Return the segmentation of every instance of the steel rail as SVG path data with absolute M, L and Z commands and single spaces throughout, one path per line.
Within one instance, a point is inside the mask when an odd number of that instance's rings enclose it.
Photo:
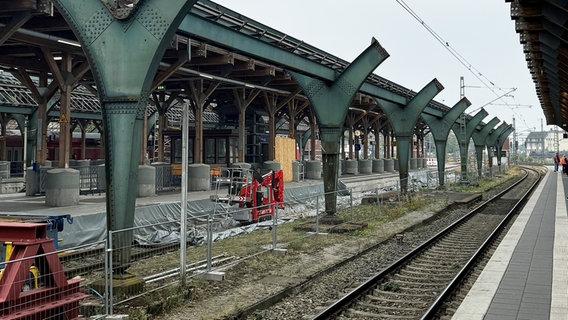
M 429 247 L 434 243 L 452 231 L 460 225 L 471 218 L 488 205 L 495 200 L 499 198 L 525 180 L 528 176 L 528 172 L 525 171 L 525 175 L 518 181 L 473 209 L 467 214 L 450 225 L 437 234 L 420 245 L 397 261 L 393 263 L 341 298 L 315 316 L 312 320 L 319 320 L 328 319 L 348 307 L 354 302 L 356 298 L 364 294 L 375 286 L 379 280 L 383 278 L 390 273 L 398 269 L 407 264 L 409 260 Z
M 470 270 L 474 267 L 476 263 L 498 237 L 503 229 L 511 219 L 519 207 L 525 203 L 529 195 L 531 194 L 542 179 L 542 175 L 535 170 L 534 169 L 526 168 L 526 169 L 535 171 L 539 176 L 539 177 L 521 198 L 506 215 L 502 222 L 501 222 L 473 255 L 451 281 L 421 318 L 422 320 L 435 318 L 434 317 L 444 303 L 456 289 L 462 281 L 462 280 L 468 276 Z

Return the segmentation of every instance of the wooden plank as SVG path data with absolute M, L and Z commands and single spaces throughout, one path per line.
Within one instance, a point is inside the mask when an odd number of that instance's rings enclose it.
M 296 144 L 294 139 L 283 137 L 276 137 L 275 142 L 275 161 L 279 162 L 283 171 L 284 182 L 292 181 L 293 177 L 292 172 L 292 163 L 296 158 Z

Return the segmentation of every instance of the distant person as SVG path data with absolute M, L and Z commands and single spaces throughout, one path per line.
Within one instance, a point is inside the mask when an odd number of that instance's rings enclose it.
M 72 159 L 75 160 L 77 160 L 77 154 L 75 153 L 72 154 Z
M 556 153 L 554 157 L 554 172 L 557 172 L 558 171 L 558 167 L 560 163 L 560 158 L 558 153 Z
M 564 173 L 568 172 L 566 167 L 567 165 L 567 161 L 565 155 L 563 155 L 560 159 L 560 163 L 562 167 L 562 173 Z

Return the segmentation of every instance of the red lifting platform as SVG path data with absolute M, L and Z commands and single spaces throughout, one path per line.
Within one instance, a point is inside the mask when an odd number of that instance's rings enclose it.
M 74 319 L 79 318 L 79 302 L 89 296 L 80 292 L 79 285 L 82 279 L 67 279 L 58 256 L 56 252 L 53 239 L 47 237 L 47 223 L 4 222 L 0 221 L 0 242 L 11 242 L 13 247 L 12 253 L 0 279 L 0 319 L 21 319 L 32 320 L 55 319 Z M 27 291 L 22 290 L 32 265 L 40 271 L 41 286 Z

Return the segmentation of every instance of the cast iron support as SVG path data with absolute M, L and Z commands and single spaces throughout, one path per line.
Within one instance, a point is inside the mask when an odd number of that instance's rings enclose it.
M 319 127 L 322 146 L 324 188 L 325 196 L 325 210 L 327 214 L 332 215 L 336 214 L 336 195 L 338 179 L 339 143 L 349 106 L 354 96 L 365 80 L 378 65 L 388 57 L 386 50 L 373 37 L 371 45 L 354 60 L 332 84 L 295 72 L 290 72 L 298 84 L 304 91 L 316 113 L 316 117 Z
M 488 153 L 489 161 L 490 172 L 492 173 L 492 167 L 493 161 L 492 148 L 497 145 L 497 140 L 499 137 L 509 126 L 506 122 L 504 122 L 501 124 L 494 130 L 489 134 L 486 140 L 486 144 Z M 497 155 L 498 161 L 500 164 L 499 155 Z
M 482 178 L 482 173 L 483 167 L 482 169 L 483 159 L 483 149 L 485 146 L 485 142 L 490 132 L 500 120 L 495 116 L 493 119 L 483 126 L 482 130 L 474 130 L 472 137 L 475 146 L 477 162 L 478 176 Z
M 497 152 L 497 162 L 499 173 L 501 173 L 501 153 L 503 144 L 505 140 L 510 134 L 510 133 L 514 131 L 514 128 L 510 125 L 497 137 L 495 145 Z
M 401 193 L 406 195 L 408 187 L 408 169 L 410 146 L 411 137 L 415 126 L 421 113 L 428 104 L 438 93 L 444 89 L 443 85 L 434 78 L 432 81 L 416 94 L 412 98 L 406 105 L 401 105 L 378 98 L 376 99 L 381 108 L 390 122 L 396 137 L 397 156 L 399 163 L 399 174 L 401 186 Z
M 77 36 L 90 64 L 101 102 L 104 126 L 107 196 L 107 230 L 127 229 L 133 226 L 137 185 L 142 123 L 153 80 L 162 57 L 180 23 L 197 0 L 169 0 L 166 7 L 161 0 L 143 0 L 131 6 L 122 6 L 122 2 L 112 2 L 85 0 L 54 0 L 54 4 Z M 114 274 L 123 273 L 130 263 L 130 245 L 132 241 L 132 232 L 125 232 L 114 237 L 113 248 L 121 248 L 114 252 L 113 262 L 117 267 Z
M 476 128 L 487 115 L 487 110 L 481 109 L 477 114 L 470 119 L 466 120 L 465 129 L 465 137 L 461 130 L 460 126 L 457 122 L 453 125 L 452 129 L 459 143 L 460 153 L 461 172 L 462 178 L 462 182 L 467 182 L 467 152 L 470 140 L 473 133 Z
M 437 166 L 440 187 L 445 185 L 445 171 L 446 149 L 446 144 L 450 130 L 458 118 L 471 104 L 468 99 L 464 97 L 447 112 L 443 116 L 439 117 L 423 113 L 422 117 L 429 127 L 435 141 L 436 148 Z

